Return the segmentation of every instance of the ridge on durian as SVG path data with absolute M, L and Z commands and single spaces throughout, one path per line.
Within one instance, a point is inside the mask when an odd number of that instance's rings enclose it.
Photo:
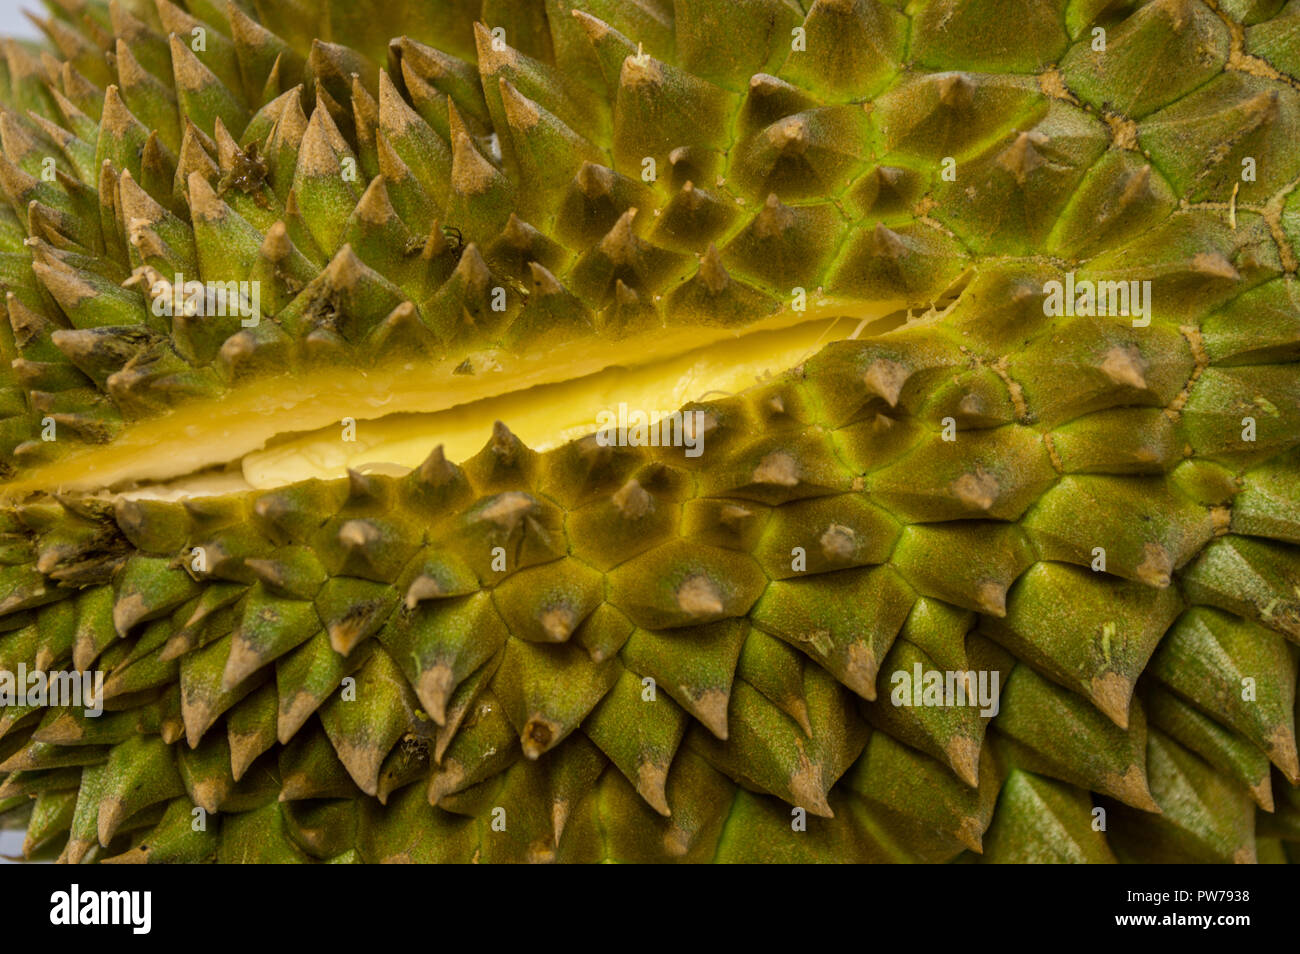
M 35 18 L 45 39 L 0 43 L 0 449 L 0 823 L 25 828 L 27 857 L 85 861 L 684 861 L 1283 862 L 1300 855 L 1300 773 L 1295 734 L 1300 628 L 1299 3 L 1295 0 L 1016 0 L 420 0 L 395 7 L 352 0 L 50 0 Z M 17 673 L 102 675 L 102 715 L 18 693 Z M 674 440 L 624 439 L 626 409 L 674 420 Z

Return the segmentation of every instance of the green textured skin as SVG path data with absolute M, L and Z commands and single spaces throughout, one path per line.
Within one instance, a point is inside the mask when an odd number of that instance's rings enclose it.
M 1147 4 L 717 0 L 415 2 L 383 15 L 354 2 L 118 3 L 67 1 L 47 21 L 61 70 L 18 43 L 5 47 L 0 269 L 9 321 L 0 325 L 0 436 L 11 476 L 65 449 L 38 439 L 43 416 L 86 443 L 111 441 L 127 422 L 303 369 L 440 358 L 486 347 L 526 354 L 577 339 L 613 340 L 659 325 L 748 325 L 805 288 L 811 297 L 915 302 L 893 331 L 830 344 L 800 367 L 738 396 L 703 402 L 705 450 L 599 447 L 592 437 L 537 455 L 499 424 L 481 453 L 456 465 L 437 450 L 406 478 L 368 476 L 181 503 L 38 494 L 0 509 L 0 669 L 104 671 L 108 713 L 10 706 L 0 712 L 0 811 L 27 821 L 27 854 L 79 861 L 950 861 L 1269 861 L 1296 857 L 1300 823 L 1295 725 L 1300 606 L 1300 330 L 1296 275 L 1300 4 L 1163 0 Z M 256 330 L 152 316 L 131 272 L 262 280 L 270 311 Z M 1045 316 L 1043 284 L 1071 270 L 1081 279 L 1152 281 L 1152 319 Z M 891 704 L 891 674 L 917 666 L 998 674 L 1000 711 Z M 486 306 L 498 282 L 511 289 L 503 316 Z M 640 180 L 643 157 L 658 160 L 657 182 Z M 505 28 L 506 52 L 475 21 Z M 205 25 L 206 51 L 180 40 Z

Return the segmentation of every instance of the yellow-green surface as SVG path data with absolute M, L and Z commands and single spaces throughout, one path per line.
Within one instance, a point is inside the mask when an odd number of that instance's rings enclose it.
M 795 0 L 425 0 L 411 3 L 56 0 L 43 47 L 8 43 L 1 70 L 0 279 L 7 289 L 0 372 L 0 670 L 104 672 L 106 713 L 12 703 L 0 711 L 0 815 L 28 826 L 28 851 L 74 860 L 1286 861 L 1300 841 L 1295 715 L 1300 606 L 1300 312 L 1297 289 L 1300 3 Z M 687 400 L 688 435 L 700 447 L 610 447 L 572 428 L 645 393 Z M 150 293 L 178 273 L 204 282 L 258 281 L 259 320 L 166 315 Z M 396 441 L 414 411 L 403 458 L 373 473 L 311 481 L 338 419 L 352 418 L 362 443 Z M 995 688 L 996 705 L 900 700 L 898 680 L 920 668 Z M 1126 282 L 1138 314 L 1053 308 L 1052 283 Z M 827 325 L 783 350 L 761 336 L 808 321 Z M 132 481 L 194 479 L 139 494 Z M 476 427 L 482 451 L 457 451 Z

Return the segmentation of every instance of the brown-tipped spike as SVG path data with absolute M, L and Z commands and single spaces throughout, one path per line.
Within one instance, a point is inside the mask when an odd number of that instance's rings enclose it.
M 421 257 L 426 261 L 434 261 L 443 255 L 450 247 L 450 243 L 438 222 L 435 221 L 432 226 L 421 252 Z
M 364 550 L 377 544 L 380 540 L 380 533 L 370 521 L 360 520 L 351 520 L 344 523 L 340 528 L 337 535 L 338 541 L 345 547 L 352 550 Z
M 666 796 L 667 771 L 664 767 L 644 760 L 637 767 L 636 790 L 657 813 L 664 817 L 670 817 L 671 813 Z
M 1042 134 L 1030 132 L 1021 132 L 1010 146 L 998 156 L 997 162 L 1004 169 L 1011 174 L 1019 185 L 1024 185 L 1030 175 L 1043 164 L 1043 158 L 1037 149 L 1047 141 Z
M 382 226 L 395 221 L 398 217 L 392 205 L 387 189 L 385 180 L 382 174 L 372 179 L 354 209 L 354 214 L 360 221 L 372 226 Z
M 1144 811 L 1161 814 L 1162 811 L 1151 795 L 1146 776 L 1142 768 L 1137 765 L 1131 765 L 1122 776 L 1111 775 L 1107 778 L 1105 791 L 1126 804 Z
M 851 559 L 857 549 L 857 534 L 852 528 L 837 524 L 830 524 L 822 534 L 819 539 L 820 548 L 825 558 L 834 561 L 842 561 Z
M 721 593 L 716 583 L 705 575 L 696 574 L 686 578 L 677 588 L 675 596 L 678 607 L 690 617 L 706 617 L 722 612 L 724 608 Z
M 753 223 L 754 233 L 758 238 L 765 239 L 777 238 L 793 225 L 795 216 L 792 209 L 782 204 L 775 193 L 770 193 L 763 207 L 755 218 Z
M 1145 543 L 1143 550 L 1143 559 L 1136 569 L 1136 576 L 1142 582 L 1157 588 L 1164 589 L 1170 585 L 1174 564 L 1174 557 L 1164 546 L 1154 543 Z
M 94 846 L 94 842 L 90 840 L 83 840 L 74 837 L 70 839 L 60 855 L 58 862 L 75 865 L 80 864 Z
M 905 257 L 908 251 L 906 244 L 898 233 L 877 222 L 872 237 L 872 245 L 874 254 L 896 261 Z
M 1136 347 L 1125 348 L 1116 346 L 1109 350 L 1101 360 L 1101 372 L 1118 385 L 1126 385 L 1143 391 L 1147 385 L 1145 374 L 1147 370 L 1147 362 Z
M 373 797 L 378 795 L 378 778 L 385 753 L 374 747 L 353 745 L 341 740 L 334 743 L 335 750 L 340 760 L 344 765 L 352 779 L 363 792 Z
M 825 789 L 819 768 L 801 754 L 799 767 L 791 776 L 789 784 L 791 794 L 796 805 L 819 817 L 833 818 L 834 814 L 826 798 Z
M 561 294 L 564 290 L 563 286 L 551 272 L 538 262 L 530 261 L 529 265 L 534 294 L 543 295 Z
M 724 290 L 730 281 L 730 277 L 724 268 L 720 254 L 715 244 L 711 243 L 701 259 L 699 274 L 700 278 L 708 290 L 714 294 L 719 294 Z
M 437 580 L 432 576 L 421 574 L 414 579 L 409 586 L 404 599 L 404 604 L 407 609 L 414 609 L 421 601 L 441 598 L 447 594 Z
M 1118 727 L 1127 730 L 1129 725 L 1129 709 L 1133 691 L 1133 683 L 1118 672 L 1109 671 L 1092 678 L 1090 695 L 1094 705 Z
M 506 120 L 511 127 L 520 131 L 526 131 L 533 128 L 540 121 L 541 115 L 535 103 L 524 96 L 503 76 L 499 80 L 499 88 Z
M 488 190 L 499 173 L 477 149 L 468 135 L 463 132 L 454 136 L 452 159 L 451 184 L 454 191 L 463 195 L 472 196 L 483 194 Z
M 982 612 L 1003 619 L 1006 615 L 1006 604 L 1007 588 L 1002 582 L 987 580 L 977 584 L 976 591 L 976 602 Z
M 977 854 L 982 854 L 982 841 L 983 827 L 977 818 L 967 816 L 962 819 L 957 829 L 954 833 L 957 840 L 971 851 Z
M 446 458 L 444 446 L 439 444 L 419 466 L 414 473 L 420 483 L 433 487 L 442 486 L 454 479 L 460 469 Z
M 527 721 L 521 734 L 521 745 L 526 757 L 532 760 L 536 760 L 553 746 L 558 740 L 563 728 L 559 723 L 539 715 L 534 715 Z
M 493 423 L 493 430 L 489 445 L 493 453 L 506 462 L 512 461 L 520 450 L 524 449 L 524 446 L 503 421 L 498 420 Z
M 631 226 L 638 210 L 634 208 L 630 208 L 622 214 L 598 245 L 600 249 L 610 261 L 617 265 L 627 265 L 633 263 L 638 256 L 640 244 Z
M 438 726 L 446 725 L 446 711 L 447 705 L 455 688 L 454 675 L 452 669 L 447 664 L 436 664 L 421 673 L 416 686 L 416 694 L 428 714 Z
M 350 244 L 344 244 L 330 261 L 322 273 L 332 288 L 341 291 L 352 290 L 358 286 L 366 272 L 366 267 L 356 255 Z
M 583 195 L 590 200 L 594 200 L 612 195 L 615 182 L 615 175 L 612 170 L 588 161 L 581 165 L 576 175 L 576 182 Z
M 808 739 L 812 737 L 812 729 L 806 701 L 798 697 L 790 697 L 784 701 L 783 708 L 795 721 Z
M 751 480 L 756 484 L 778 487 L 796 487 L 801 479 L 798 461 L 786 451 L 775 451 L 764 456 L 752 473 Z
M 729 692 L 718 689 L 708 689 L 694 699 L 691 709 L 692 714 L 719 740 L 726 741 L 729 735 L 728 712 L 730 697 Z
M 1277 726 L 1269 740 L 1268 752 L 1272 761 L 1293 785 L 1300 784 L 1300 765 L 1294 732 L 1288 726 Z
M 206 221 L 219 222 L 227 217 L 228 209 L 204 176 L 198 171 L 190 173 L 187 183 L 189 203 L 193 215 Z
M 120 799 L 112 798 L 106 798 L 98 805 L 97 820 L 98 837 L 101 846 L 107 846 L 122 824 L 126 819 L 126 808 Z
M 288 258 L 292 250 L 292 244 L 285 223 L 281 220 L 274 223 L 266 232 L 260 252 L 270 261 L 277 264 L 285 262 Z
M 693 181 L 688 180 L 683 185 L 678 195 L 678 200 L 684 209 L 692 212 L 697 211 L 704 206 L 707 200 L 700 190 L 696 187 Z
M 1240 273 L 1223 254 L 1217 251 L 1198 253 L 1192 258 L 1191 267 L 1194 272 L 1209 277 L 1238 281 L 1241 277 Z
M 332 649 L 341 656 L 349 656 L 352 651 L 371 631 L 365 620 L 360 620 L 346 618 L 330 623 L 326 630 Z
M 347 471 L 348 487 L 348 499 L 350 503 L 359 503 L 377 500 L 381 498 L 381 486 L 378 480 L 349 467 Z
M 571 636 L 580 620 L 573 609 L 567 606 L 556 606 L 541 610 L 538 619 L 543 631 L 552 642 L 563 642 Z
M 863 380 L 869 392 L 883 399 L 891 408 L 896 406 L 903 387 L 910 376 L 908 369 L 898 362 L 889 359 L 877 358 L 869 366 Z
M 941 75 L 938 79 L 939 100 L 942 105 L 950 109 L 962 109 L 969 108 L 973 103 L 974 85 L 968 76 L 963 73 L 950 73 Z
M 806 151 L 811 141 L 811 135 L 808 121 L 804 116 L 788 116 L 767 128 L 766 135 L 776 149 L 788 155 L 798 155 Z
M 232 638 L 231 650 L 223 673 L 222 688 L 227 691 L 236 688 L 261 667 L 264 661 L 261 655 L 237 632 Z
M 618 490 L 612 495 L 611 500 L 615 507 L 625 519 L 636 520 L 647 514 L 653 505 L 653 498 L 635 478 L 629 480 Z
M 948 762 L 953 771 L 964 783 L 972 788 L 978 787 L 980 744 L 977 740 L 964 736 L 954 736 L 945 747 Z
M 275 560 L 268 559 L 246 558 L 243 562 L 244 567 L 252 572 L 262 582 L 273 587 L 281 587 L 286 581 L 283 564 Z
M 480 519 L 492 522 L 504 530 L 513 532 L 525 515 L 531 511 L 535 505 L 532 499 L 527 495 L 516 491 L 500 494 L 494 502 L 480 511 L 479 515 Z
M 955 498 L 971 509 L 986 511 L 991 509 L 998 499 L 1000 486 L 995 476 L 986 471 L 978 465 L 973 472 L 965 473 L 952 482 L 950 488 Z

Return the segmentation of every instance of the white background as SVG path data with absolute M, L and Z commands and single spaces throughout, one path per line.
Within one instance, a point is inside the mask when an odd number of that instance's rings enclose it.
M 41 36 L 40 31 L 23 15 L 22 10 L 27 9 L 41 17 L 47 13 L 38 0 L 0 0 L 0 36 L 20 36 L 34 39 Z
M 2 831 L 0 835 L 0 855 L 17 856 L 21 854 L 24 837 L 22 831 Z M 0 856 L 0 864 L 10 863 Z M 7 0 L 0 0 L 0 2 L 7 2 Z

